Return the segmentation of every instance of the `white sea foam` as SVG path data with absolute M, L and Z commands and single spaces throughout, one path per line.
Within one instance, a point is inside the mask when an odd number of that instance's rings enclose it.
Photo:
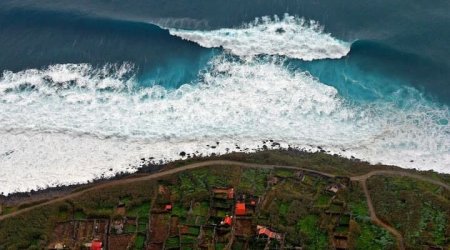
M 28 70 L 15 73 L 5 72 L 0 81 L 0 192 L 7 193 L 32 189 L 39 187 L 84 182 L 104 174 L 108 176 L 121 171 L 135 171 L 130 165 L 138 166 L 140 158 L 152 156 L 156 159 L 177 159 L 180 151 L 205 153 L 222 152 L 236 149 L 233 144 L 239 144 L 243 148 L 256 148 L 262 139 L 274 139 L 286 145 L 314 148 L 318 146 L 334 152 L 371 161 L 423 169 L 432 169 L 443 172 L 450 172 L 450 127 L 444 122 L 450 118 L 449 109 L 436 107 L 425 101 L 411 98 L 409 108 L 401 109 L 390 103 L 374 103 L 362 106 L 356 106 L 343 100 L 334 88 L 321 83 L 305 72 L 291 72 L 275 57 L 239 60 L 220 55 L 211 62 L 210 68 L 200 74 L 198 82 L 184 85 L 177 89 L 169 90 L 159 86 L 139 88 L 133 75 L 133 67 L 127 64 L 119 66 L 110 65 L 100 69 L 95 69 L 88 65 L 55 65 L 43 70 Z M 215 149 L 205 145 L 221 141 Z M 415 89 L 405 89 L 401 98 L 409 98 L 404 93 Z
M 234 54 L 240 56 L 251 56 L 263 54 L 270 55 L 278 55 L 310 61 L 310 60 L 331 58 L 332 59 L 340 58 L 346 55 L 350 49 L 350 44 L 334 38 L 329 34 L 323 32 L 323 27 L 316 21 L 306 21 L 305 19 L 292 16 L 285 14 L 281 20 L 278 16 L 257 18 L 254 22 L 244 25 L 238 28 L 225 28 L 208 31 L 169 29 L 170 34 L 180 37 L 183 39 L 195 42 L 204 47 L 210 48 L 217 47 L 222 47 Z

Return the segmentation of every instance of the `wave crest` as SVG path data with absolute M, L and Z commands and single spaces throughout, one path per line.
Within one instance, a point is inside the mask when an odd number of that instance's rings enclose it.
M 177 36 L 183 39 L 195 42 L 204 47 L 210 48 L 217 47 L 222 47 L 234 54 L 239 56 L 272 55 L 277 55 L 309 61 L 317 59 L 337 59 L 346 55 L 350 50 L 350 44 L 339 40 L 324 32 L 324 28 L 317 22 L 312 20 L 308 21 L 303 18 L 292 16 L 285 14 L 281 20 L 278 16 L 257 18 L 249 24 L 245 24 L 238 28 L 224 28 L 216 30 L 205 31 L 174 29 L 169 29 L 170 34 Z
M 448 107 L 440 107 L 417 97 L 417 90 L 400 86 L 397 95 L 408 104 L 400 106 L 385 100 L 364 104 L 354 104 L 342 98 L 336 89 L 320 82 L 306 72 L 289 70 L 282 59 L 271 56 L 243 59 L 225 55 L 221 55 L 212 60 L 208 68 L 200 73 L 197 82 L 186 84 L 177 89 L 171 89 L 160 86 L 140 87 L 133 75 L 133 67 L 129 65 L 111 65 L 99 68 L 88 65 L 55 65 L 43 70 L 28 70 L 15 73 L 7 72 L 0 80 L 0 160 L 2 164 L 0 192 L 26 191 L 37 186 L 65 184 L 89 180 L 100 174 L 135 170 L 128 165 L 143 157 L 153 156 L 157 159 L 178 159 L 180 151 L 208 153 L 222 153 L 235 149 L 234 144 L 255 149 L 263 139 L 273 139 L 285 145 L 313 148 L 319 146 L 331 152 L 340 153 L 348 157 L 353 156 L 375 163 L 380 162 L 389 164 L 448 172 L 450 160 L 450 127 L 448 123 L 450 116 Z M 16 86 L 30 85 L 29 91 L 15 91 Z M 220 141 L 220 146 L 213 150 L 204 145 Z M 72 82 L 68 87 L 60 87 L 61 83 Z M 49 75 L 57 84 L 49 84 Z M 18 187 L 16 183 L 28 183 Z M 17 173 L 18 167 L 25 170 Z M 115 170 L 109 172 L 112 164 Z

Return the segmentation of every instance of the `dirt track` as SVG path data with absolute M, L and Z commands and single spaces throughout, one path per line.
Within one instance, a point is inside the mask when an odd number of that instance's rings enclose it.
M 373 176 L 378 175 L 391 175 L 404 176 L 417 179 L 423 181 L 429 182 L 442 187 L 450 191 L 450 186 L 440 181 L 434 179 L 419 175 L 417 175 L 403 171 L 381 170 L 375 170 L 363 175 L 351 177 L 351 181 L 359 181 L 361 184 L 366 197 L 368 207 L 370 214 L 371 219 L 373 223 L 378 225 L 384 228 L 395 236 L 397 240 L 397 245 L 399 249 L 405 249 L 403 237 L 400 232 L 391 226 L 387 224 L 382 221 L 377 217 L 376 212 L 371 199 L 370 193 L 367 187 L 367 179 Z
M 403 176 L 412 178 L 427 182 L 429 182 L 442 187 L 450 191 L 450 185 L 449 185 L 445 183 L 431 178 L 420 175 L 413 174 L 405 171 L 384 170 L 375 170 L 363 175 L 351 177 L 351 180 L 356 181 L 365 181 L 369 178 L 376 175 L 392 175 Z
M 257 168 L 272 169 L 276 167 L 280 168 L 291 169 L 303 169 L 297 167 L 289 166 L 265 165 L 246 163 L 232 161 L 222 160 L 215 160 L 213 161 L 208 161 L 197 163 L 195 163 L 172 169 L 156 173 L 146 176 L 134 178 L 121 179 L 117 180 L 113 180 L 109 182 L 97 185 L 93 187 L 89 188 L 53 199 L 49 201 L 25 208 L 5 215 L 0 216 L 0 221 L 8 218 L 13 217 L 31 210 L 40 207 L 73 198 L 77 197 L 85 193 L 90 191 L 112 186 L 131 183 L 139 181 L 158 179 L 159 178 L 170 175 L 185 171 L 208 166 L 236 166 L 252 168 Z M 325 175 L 331 177 L 335 176 L 326 173 L 322 173 L 318 171 L 304 169 L 308 171 Z
M 251 168 L 260 168 L 269 169 L 278 168 L 302 170 L 330 177 L 337 177 L 334 175 L 314 170 L 291 166 L 268 165 L 247 163 L 241 162 L 222 160 L 214 160 L 190 164 L 180 167 L 156 173 L 141 177 L 115 180 L 76 192 L 56 198 L 52 200 L 26 208 L 4 215 L 0 216 L 0 221 L 12 217 L 16 216 L 36 208 L 52 204 L 58 202 L 77 197 L 85 193 L 95 190 L 117 185 L 132 183 L 138 181 L 151 180 L 185 171 L 208 166 L 235 166 Z M 384 228 L 393 234 L 397 240 L 398 249 L 405 249 L 403 238 L 400 232 L 399 232 L 394 228 L 380 220 L 377 216 L 366 183 L 367 179 L 375 175 L 392 175 L 405 176 L 432 183 L 440 186 L 450 191 L 450 186 L 440 181 L 420 175 L 416 175 L 405 171 L 379 170 L 375 170 L 366 174 L 358 176 L 350 177 L 351 180 L 360 182 L 366 197 L 371 219 L 376 224 Z

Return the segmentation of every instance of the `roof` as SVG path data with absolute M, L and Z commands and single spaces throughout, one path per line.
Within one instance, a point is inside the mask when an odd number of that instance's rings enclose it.
M 257 226 L 258 231 L 258 235 L 265 235 L 270 238 L 279 239 L 281 238 L 281 235 L 277 233 L 273 232 L 267 228 L 262 226 Z
M 226 195 L 226 199 L 233 199 L 234 197 L 234 188 L 214 188 L 213 191 L 213 193 L 218 194 L 222 194 Z M 224 196 L 223 198 L 225 198 Z
M 172 209 L 172 205 L 170 204 L 166 204 L 165 207 L 166 212 L 167 211 Z
M 54 249 L 64 249 L 64 245 L 61 243 L 56 243 L 54 247 Z
M 230 225 L 232 225 L 232 217 L 227 215 L 224 219 L 223 222 L 223 224 Z
M 237 215 L 244 215 L 246 214 L 246 210 L 245 203 L 239 202 L 237 204 L 236 202 L 235 213 Z
M 234 197 L 234 188 L 230 188 L 229 190 L 228 188 L 227 195 L 228 199 L 233 199 Z
M 92 241 L 90 250 L 102 250 L 102 242 L 100 241 L 94 241 L 96 240 Z

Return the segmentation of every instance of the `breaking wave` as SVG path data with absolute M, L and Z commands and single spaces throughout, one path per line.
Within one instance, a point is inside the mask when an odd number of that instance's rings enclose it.
M 332 38 L 317 22 L 286 15 L 260 18 L 239 28 L 202 31 L 168 29 L 171 34 L 196 43 L 206 48 L 221 47 L 226 51 L 203 49 L 209 63 L 200 63 L 195 67 L 186 67 L 198 61 L 197 52 L 176 60 L 169 55 L 180 53 L 168 47 L 171 53 L 158 55 L 151 65 L 161 64 L 160 59 L 173 59 L 166 68 L 159 66 L 144 70 L 139 62 L 94 66 L 90 64 L 57 64 L 38 69 L 30 69 L 14 72 L 5 70 L 0 77 L 0 193 L 6 194 L 49 186 L 85 182 L 101 176 L 109 177 L 119 172 L 134 172 L 150 156 L 154 161 L 179 159 L 181 150 L 191 155 L 221 153 L 239 150 L 251 151 L 260 148 L 265 140 L 274 140 L 282 147 L 290 146 L 312 150 L 322 149 L 348 157 L 352 156 L 375 163 L 393 164 L 405 167 L 450 172 L 450 112 L 448 106 L 432 102 L 416 89 L 393 79 L 382 81 L 375 74 L 359 71 L 360 61 L 343 71 L 348 61 L 328 60 L 320 61 L 316 59 L 335 59 L 347 56 L 351 44 Z M 178 38 L 167 40 L 168 32 L 152 26 L 149 30 L 163 35 L 153 42 L 162 48 L 171 40 L 175 49 L 185 42 Z M 189 51 L 202 48 L 193 43 L 189 43 Z M 321 80 L 314 77 L 306 69 L 319 76 Z M 202 68 L 196 77 L 197 68 Z
M 447 107 L 439 107 L 417 97 L 418 90 L 405 87 L 397 91 L 398 98 L 403 98 L 410 104 L 400 107 L 387 101 L 377 101 L 366 104 L 355 104 L 339 95 L 336 89 L 320 82 L 305 71 L 287 69 L 282 58 L 270 56 L 241 59 L 228 55 L 220 55 L 211 61 L 207 68 L 199 73 L 198 80 L 175 89 L 160 86 L 142 87 L 135 76 L 135 70 L 132 64 L 109 65 L 99 68 L 86 64 L 70 64 L 54 65 L 42 70 L 28 70 L 17 72 L 5 72 L 0 80 L 0 151 L 2 192 L 6 194 L 41 187 L 87 181 L 102 175 L 108 176 L 121 171 L 136 171 L 130 164 L 138 164 L 141 158 L 152 156 L 156 159 L 179 159 L 179 152 L 200 153 L 225 152 L 236 149 L 236 143 L 242 148 L 257 149 L 263 139 L 273 139 L 285 146 L 289 145 L 307 148 L 320 147 L 345 156 L 355 156 L 375 163 L 380 162 L 389 164 L 448 172 L 450 168 L 450 129 L 448 125 L 450 113 Z M 19 165 L 22 171 L 16 171 Z
M 174 29 L 169 29 L 170 34 L 180 37 L 183 39 L 195 42 L 204 47 L 210 48 L 217 47 L 222 47 L 234 54 L 239 56 L 270 55 L 280 55 L 309 61 L 319 59 L 337 59 L 346 55 L 350 49 L 350 44 L 339 40 L 324 32 L 323 27 L 317 22 L 312 20 L 308 21 L 303 18 L 292 16 L 285 14 L 281 19 L 277 16 L 271 17 L 268 16 L 255 19 L 252 23 L 246 24 L 238 28 L 224 28 L 216 30 L 206 31 Z

